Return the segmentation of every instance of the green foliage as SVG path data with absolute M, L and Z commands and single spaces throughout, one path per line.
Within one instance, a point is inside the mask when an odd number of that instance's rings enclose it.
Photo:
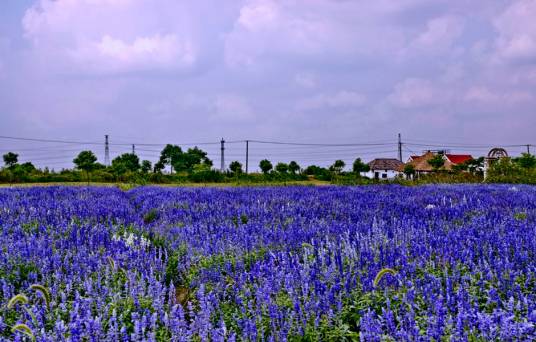
M 175 284 L 179 283 L 180 278 L 180 274 L 178 266 L 179 266 L 179 261 L 182 257 L 182 253 L 179 251 L 172 252 L 168 259 L 166 264 L 165 275 L 165 281 L 167 286 L 171 283 Z
M 276 164 L 274 173 L 272 164 L 267 158 L 258 163 L 262 173 L 243 174 L 241 162 L 233 161 L 229 166 L 230 172 L 222 173 L 212 168 L 212 161 L 207 158 L 207 153 L 196 147 L 184 151 L 177 145 L 167 145 L 161 152 L 160 160 L 153 165 L 147 159 L 140 164 L 139 158 L 134 154 L 127 153 L 119 156 L 114 159 L 110 168 L 96 162 L 96 156 L 90 151 L 82 151 L 73 161 L 76 165 L 76 169 L 64 169 L 57 171 L 46 168 L 42 170 L 36 168 L 32 163 L 16 164 L 16 154 L 7 158 L 11 165 L 0 170 L 0 183 L 56 183 L 71 182 L 76 183 L 86 180 L 89 186 L 90 179 L 99 183 L 121 182 L 119 186 L 128 189 L 136 185 L 155 184 L 218 183 L 226 183 L 231 185 L 282 184 L 289 185 L 296 181 L 309 181 L 311 185 L 318 181 L 344 185 L 357 185 L 374 183 L 367 179 L 359 176 L 360 172 L 365 172 L 370 168 L 358 157 L 352 164 L 352 172 L 344 172 L 345 161 L 337 160 L 328 168 L 312 165 L 308 166 L 300 173 L 300 165 L 294 161 Z M 409 164 L 405 166 L 404 171 L 408 179 L 397 178 L 388 182 L 409 185 L 435 183 L 474 183 L 483 181 L 483 164 L 484 158 L 480 157 L 453 166 L 453 172 L 442 171 L 414 177 L 415 169 Z M 536 157 L 524 153 L 521 157 L 512 159 L 502 158 L 491 165 L 486 181 L 496 183 L 523 183 L 536 184 Z M 436 172 L 441 170 L 444 163 L 443 155 L 439 154 L 429 161 Z M 169 174 L 162 172 L 166 165 L 171 165 L 171 170 L 177 172 Z
M 167 144 L 161 152 L 160 159 L 155 165 L 155 172 L 161 172 L 165 167 L 165 165 L 169 165 L 177 172 L 181 172 L 192 173 L 196 165 L 202 164 L 208 167 L 208 170 L 213 165 L 212 161 L 207 157 L 207 153 L 197 147 L 191 148 L 184 152 L 182 150 L 179 146 Z
M 196 183 L 218 183 L 225 182 L 226 180 L 224 174 L 216 170 L 209 169 L 209 170 L 194 172 L 191 174 L 187 176 L 186 180 Z
M 144 223 L 147 224 L 154 222 L 158 217 L 158 210 L 155 208 L 153 208 L 146 213 L 143 218 Z
M 345 166 L 345 162 L 342 160 L 337 160 L 330 166 L 329 170 L 337 174 L 341 173 Z
M 453 170 L 457 172 L 464 171 L 470 172 L 472 174 L 482 174 L 484 165 L 484 157 L 481 157 L 476 159 L 472 158 L 462 163 L 453 166 Z
M 171 164 L 176 171 L 177 172 L 184 172 L 191 173 L 195 165 L 203 164 L 209 167 L 209 168 L 213 165 L 211 160 L 207 158 L 207 153 L 196 147 L 188 149 L 186 153 L 181 153 L 177 152 L 171 160 Z
M 415 175 L 415 168 L 411 163 L 410 165 L 409 163 L 404 166 L 404 173 L 408 179 L 413 178 Z
M 536 168 L 536 158 L 535 156 L 528 153 L 522 153 L 522 156 L 514 159 L 515 163 L 522 168 L 527 169 L 532 169 Z
M 18 163 L 18 154 L 11 152 L 9 152 L 5 154 L 4 153 L 3 158 L 6 168 L 11 168 Z
M 182 154 L 182 150 L 179 146 L 175 145 L 167 144 L 161 152 L 161 153 L 159 161 L 155 166 L 155 171 L 159 171 L 163 170 L 166 165 L 172 165 L 176 163 L 178 159 L 180 154 Z
M 401 184 L 409 185 L 430 184 L 446 184 L 469 183 L 480 183 L 484 180 L 482 174 L 472 174 L 468 172 L 455 173 L 441 172 L 436 172 L 438 173 L 433 173 L 421 175 L 419 177 L 412 181 L 395 180 L 394 182 Z
M 24 286 L 26 286 L 27 282 L 34 275 L 39 274 L 39 269 L 33 262 L 25 260 L 19 260 L 17 261 L 12 261 L 10 264 L 0 267 L 0 278 L 5 280 L 14 286 L 14 291 L 19 291 Z
M 520 163 L 509 158 L 502 158 L 493 162 L 489 168 L 487 173 L 486 182 L 493 183 L 515 183 L 536 184 L 536 167 L 528 168 L 520 165 L 530 165 L 530 162 L 525 161 Z M 524 160 L 530 159 L 529 157 Z
M 141 164 L 141 172 L 145 174 L 149 173 L 152 169 L 152 165 L 150 161 L 148 160 L 143 160 Z
M 360 158 L 356 158 L 354 162 L 353 163 L 352 168 L 353 172 L 359 175 L 360 173 L 364 172 L 368 172 L 370 169 L 369 165 L 363 162 Z
M 120 175 L 121 175 L 129 171 L 132 172 L 137 172 L 141 167 L 139 158 L 136 154 L 132 153 L 126 153 L 117 157 L 112 160 L 112 169 Z
M 77 169 L 82 170 L 88 172 L 92 171 L 95 168 L 96 164 L 97 158 L 92 151 L 83 151 L 78 154 L 78 155 L 73 161 L 73 162 L 76 166 Z
M 76 166 L 77 169 L 85 171 L 87 179 L 88 185 L 89 183 L 89 173 L 95 168 L 96 164 L 97 158 L 92 151 L 83 151 L 79 153 L 77 157 L 73 160 L 73 162 Z
M 431 167 L 432 165 L 433 170 L 436 171 L 440 169 L 444 166 L 445 160 L 443 155 L 438 153 L 439 154 L 433 155 L 435 156 L 426 161 Z
M 276 164 L 275 169 L 278 173 L 282 174 L 286 174 L 287 173 L 289 168 L 287 163 L 280 162 Z
M 291 161 L 288 165 L 288 171 L 292 174 L 296 174 L 300 169 L 300 165 L 295 161 Z
M 324 181 L 328 181 L 332 180 L 332 174 L 328 169 L 320 167 L 316 165 L 309 165 L 303 172 L 307 175 L 314 176 L 316 179 Z
M 527 219 L 527 213 L 525 212 L 521 212 L 514 214 L 514 217 L 516 220 L 523 221 Z
M 356 175 L 352 173 L 337 175 L 335 177 L 327 178 L 330 179 L 332 184 L 343 185 L 365 185 L 377 183 L 377 181 L 364 177 L 359 177 L 361 176 L 356 177 Z
M 241 163 L 237 161 L 234 161 L 229 164 L 229 168 L 233 175 L 238 175 L 242 173 L 242 165 Z
M 266 159 L 262 159 L 259 164 L 259 168 L 261 169 L 262 173 L 266 175 L 267 174 L 271 171 L 273 167 L 272 163 L 268 160 Z

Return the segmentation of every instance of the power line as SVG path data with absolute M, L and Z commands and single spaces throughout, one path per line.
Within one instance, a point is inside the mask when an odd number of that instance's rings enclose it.
M 6 136 L 0 135 L 0 139 L 4 139 L 22 141 L 42 142 L 47 143 L 60 143 L 67 144 L 90 145 L 102 145 L 102 143 L 96 142 L 75 141 L 69 140 L 47 139 L 20 137 Z M 198 142 L 196 143 L 175 143 L 173 144 L 180 145 L 192 146 L 197 145 L 216 145 L 220 142 Z M 146 146 L 165 146 L 165 143 L 135 143 L 135 145 Z M 133 143 L 111 143 L 108 145 L 121 146 L 131 146 Z
M 273 141 L 253 140 L 249 140 L 250 142 L 257 143 L 266 144 L 283 145 L 306 146 L 379 146 L 392 145 L 395 143 L 341 143 L 337 144 L 317 143 L 307 143 L 291 142 Z
M 90 145 L 101 145 L 101 143 L 95 142 L 70 141 L 65 140 L 47 139 L 28 138 L 20 137 L 4 136 L 0 136 L 0 139 L 5 139 L 23 141 L 43 142 L 52 143 L 64 143 L 69 144 Z

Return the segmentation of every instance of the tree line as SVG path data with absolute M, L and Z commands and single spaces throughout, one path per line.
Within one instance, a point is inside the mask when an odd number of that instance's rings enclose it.
M 272 163 L 269 159 L 264 159 L 259 162 L 260 173 L 244 173 L 242 162 L 232 161 L 226 171 L 222 172 L 214 168 L 206 152 L 197 147 L 184 150 L 179 146 L 168 144 L 162 150 L 158 160 L 154 165 L 148 160 L 142 160 L 134 153 L 124 153 L 114 158 L 109 166 L 99 163 L 95 154 L 89 150 L 82 151 L 73 159 L 74 169 L 63 169 L 58 172 L 46 168 L 38 169 L 30 162 L 19 164 L 17 153 L 9 152 L 3 155 L 4 166 L 0 171 L 0 182 L 7 183 L 38 182 L 120 182 L 141 184 L 154 183 L 209 182 L 270 182 L 316 180 L 345 184 L 358 184 L 374 182 L 362 176 L 370 167 L 357 157 L 351 166 L 351 171 L 344 171 L 346 165 L 343 160 L 336 160 L 328 167 L 309 165 L 303 168 L 296 161 Z M 496 182 L 527 183 L 536 184 L 536 156 L 524 152 L 519 158 L 504 158 L 492 164 L 488 172 L 487 181 Z M 483 170 L 484 158 L 472 159 L 458 165 L 448 172 L 443 169 L 444 159 L 438 155 L 428 161 L 435 173 L 414 180 L 420 182 L 457 182 L 464 181 L 477 182 L 483 180 Z M 415 171 L 410 163 L 402 170 L 406 177 L 394 181 L 401 182 L 414 179 Z M 167 167 L 170 172 L 165 172 Z
M 233 160 L 226 171 L 222 172 L 213 167 L 213 163 L 206 152 L 197 147 L 184 150 L 179 146 L 168 144 L 161 151 L 158 161 L 154 163 L 148 160 L 142 160 L 134 153 L 124 153 L 114 158 L 109 166 L 99 163 L 95 153 L 90 150 L 81 151 L 73 160 L 74 169 L 66 169 L 56 172 L 47 168 L 38 169 L 30 162 L 18 164 L 18 154 L 9 152 L 4 155 L 4 167 L 0 172 L 0 182 L 87 182 L 121 182 L 142 183 L 205 182 L 221 182 L 244 181 L 260 182 L 271 181 L 302 181 L 312 178 L 329 181 L 336 177 L 354 173 L 359 177 L 360 173 L 368 171 L 368 165 L 357 158 L 353 164 L 353 171 L 348 173 L 343 172 L 345 161 L 337 160 L 328 168 L 312 165 L 302 168 L 295 160 L 288 163 L 279 162 L 274 165 L 267 159 L 261 160 L 259 164 L 260 173 L 245 174 L 242 163 Z M 170 172 L 165 172 L 167 167 Z

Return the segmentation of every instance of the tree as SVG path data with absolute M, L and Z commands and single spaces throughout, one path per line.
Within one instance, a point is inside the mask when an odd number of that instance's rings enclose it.
M 132 153 L 125 153 L 117 157 L 112 160 L 112 168 L 113 168 L 119 171 L 124 169 L 125 171 L 136 172 L 141 168 L 139 158 L 136 154 Z
M 172 171 L 171 169 L 172 173 L 173 171 L 174 164 L 176 164 L 182 153 L 182 149 L 179 146 L 175 145 L 167 144 L 161 152 L 161 153 L 158 166 L 165 166 L 158 170 L 160 170 L 160 171 L 164 169 L 166 164 L 167 165 L 171 165 L 172 167 Z
M 165 164 L 161 161 L 155 162 L 153 172 L 156 173 L 161 173 L 164 168 L 165 168 Z
M 241 163 L 237 161 L 234 161 L 229 164 L 229 168 L 234 175 L 238 175 L 242 173 L 242 165 Z
M 457 164 L 452 167 L 453 170 L 458 172 L 463 171 L 467 171 L 471 173 L 472 174 L 479 173 L 483 172 L 484 162 L 484 157 L 479 157 L 481 158 L 474 159 L 472 158 L 463 162 L 464 163 Z
M 259 167 L 263 173 L 264 175 L 268 174 L 271 169 L 272 171 L 273 166 L 271 162 L 269 160 L 265 159 L 263 160 L 261 160 L 259 164 Z
M 363 162 L 362 161 L 360 158 L 357 158 L 353 163 L 353 172 L 357 174 L 358 175 L 363 172 L 368 172 L 370 169 L 369 165 Z
M 275 169 L 278 173 L 282 174 L 286 174 L 288 172 L 289 168 L 288 164 L 281 162 L 280 162 L 276 164 Z
M 291 174 L 296 174 L 300 169 L 300 165 L 295 161 L 291 161 L 288 165 L 288 169 Z
M 305 168 L 304 173 L 307 175 L 315 175 L 319 174 L 324 171 L 328 171 L 324 168 L 320 167 L 316 165 L 310 165 Z
M 404 166 L 404 170 L 403 171 L 407 178 L 410 179 L 414 177 L 416 170 L 415 172 L 415 168 L 411 163 L 410 165 L 409 163 Z
M 445 160 L 442 154 L 437 154 L 426 162 L 430 165 L 431 165 L 434 171 L 438 171 L 440 169 L 444 166 Z
M 3 158 L 6 168 L 11 168 L 18 163 L 18 154 L 11 152 L 9 152 L 5 154 L 4 153 Z
M 334 172 L 338 174 L 341 173 L 345 166 L 345 162 L 342 160 L 336 160 L 330 167 L 330 171 Z
M 522 153 L 522 156 L 514 159 L 515 162 L 521 167 L 527 169 L 531 169 L 536 167 L 536 158 L 535 156 L 528 153 Z
M 185 172 L 192 173 L 195 165 L 204 164 L 210 168 L 212 166 L 212 162 L 207 156 L 207 152 L 206 152 L 196 147 L 190 148 L 187 152 L 183 152 L 177 153 L 171 163 L 174 169 L 178 172 Z
M 148 160 L 143 160 L 141 164 L 141 172 L 145 174 L 149 173 L 151 171 L 152 167 L 152 165 L 150 161 Z
M 30 173 L 37 170 L 34 165 L 30 162 L 26 162 L 20 165 L 20 166 L 24 173 Z
M 87 150 L 79 153 L 77 157 L 73 160 L 73 162 L 76 166 L 77 169 L 85 171 L 88 184 L 89 186 L 89 173 L 95 168 L 95 164 L 97 160 L 97 158 L 92 151 Z

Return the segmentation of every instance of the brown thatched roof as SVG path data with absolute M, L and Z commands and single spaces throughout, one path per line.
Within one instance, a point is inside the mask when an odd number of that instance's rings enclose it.
M 400 162 L 400 161 L 394 158 L 378 158 L 369 162 L 368 164 L 371 170 L 390 170 L 399 171 L 399 168 L 404 166 L 404 163 Z

